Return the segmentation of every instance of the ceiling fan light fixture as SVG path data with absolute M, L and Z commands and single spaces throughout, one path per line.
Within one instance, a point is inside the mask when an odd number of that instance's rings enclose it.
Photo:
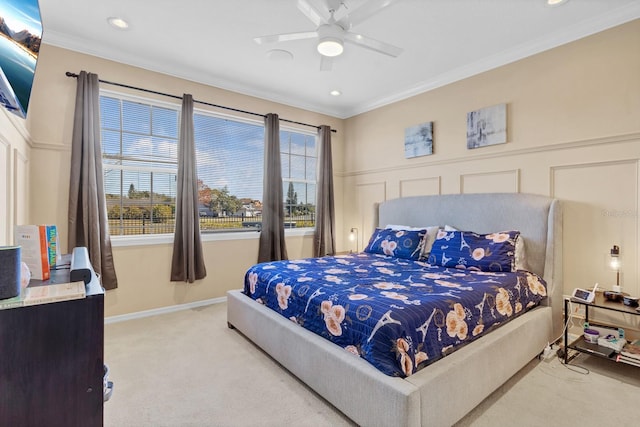
M 317 49 L 320 54 L 325 56 L 332 57 L 338 56 L 343 53 L 344 47 L 342 41 L 338 38 L 328 36 L 330 37 L 325 37 L 320 40 L 317 46 Z

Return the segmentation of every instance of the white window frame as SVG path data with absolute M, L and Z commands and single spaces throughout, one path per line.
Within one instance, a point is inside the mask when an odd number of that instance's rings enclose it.
M 112 247 L 122 247 L 156 245 L 172 244 L 174 240 L 174 233 L 158 234 L 120 235 L 111 236 Z M 98 96 L 105 96 L 152 106 L 176 110 L 180 114 L 180 105 L 152 98 L 148 98 L 101 88 Z M 214 241 L 247 240 L 257 240 L 261 234 L 257 231 L 231 231 L 229 232 L 201 233 L 201 241 L 205 242 Z M 264 121 L 246 118 L 199 108 L 194 108 L 194 114 L 203 114 L 238 122 L 264 126 Z M 177 173 L 177 164 L 175 169 L 165 168 L 136 167 L 124 165 L 103 164 L 103 169 L 122 170 L 129 170 L 147 172 Z M 285 235 L 293 237 L 314 235 L 315 227 L 303 227 L 299 228 L 285 228 Z M 305 134 L 317 138 L 316 133 L 298 128 L 286 126 L 281 126 L 280 130 Z M 316 139 L 316 154 L 318 151 L 318 143 Z M 313 183 L 313 181 L 306 180 L 305 182 Z M 316 186 L 317 184 L 317 169 L 316 171 Z M 301 182 L 299 179 L 293 182 Z M 290 182 L 283 179 L 283 182 Z

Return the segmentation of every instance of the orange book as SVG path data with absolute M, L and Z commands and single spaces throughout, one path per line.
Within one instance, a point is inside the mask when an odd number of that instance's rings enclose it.
M 47 233 L 46 226 L 42 225 L 19 225 L 15 227 L 15 244 L 21 246 L 21 261 L 26 263 L 29 268 L 31 274 L 31 278 L 39 280 L 49 280 L 50 276 L 49 254 Z

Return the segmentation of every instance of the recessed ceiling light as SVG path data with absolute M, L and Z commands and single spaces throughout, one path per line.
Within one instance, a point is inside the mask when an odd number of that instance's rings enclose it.
M 109 17 L 108 19 L 107 17 L 107 22 L 113 27 L 119 29 L 127 29 L 129 26 L 128 21 L 127 23 L 124 19 L 117 17 Z
M 333 90 L 329 93 L 333 96 L 339 96 L 341 95 L 341 91 L 337 90 Z
M 547 0 L 546 2 L 548 6 L 557 6 L 567 2 L 569 0 Z

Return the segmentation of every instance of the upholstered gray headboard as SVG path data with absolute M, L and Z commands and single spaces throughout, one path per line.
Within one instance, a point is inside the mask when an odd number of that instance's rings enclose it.
M 554 317 L 561 308 L 562 294 L 562 215 L 560 202 L 556 199 L 538 195 L 514 193 L 486 193 L 484 194 L 466 194 L 408 197 L 389 200 L 379 204 L 374 221 L 378 226 L 383 227 L 388 224 L 399 224 L 417 227 L 424 226 L 440 226 L 449 225 L 461 230 L 483 233 L 511 230 L 519 230 L 524 239 L 526 259 L 529 269 L 544 278 L 550 289 L 550 294 L 555 312 Z

